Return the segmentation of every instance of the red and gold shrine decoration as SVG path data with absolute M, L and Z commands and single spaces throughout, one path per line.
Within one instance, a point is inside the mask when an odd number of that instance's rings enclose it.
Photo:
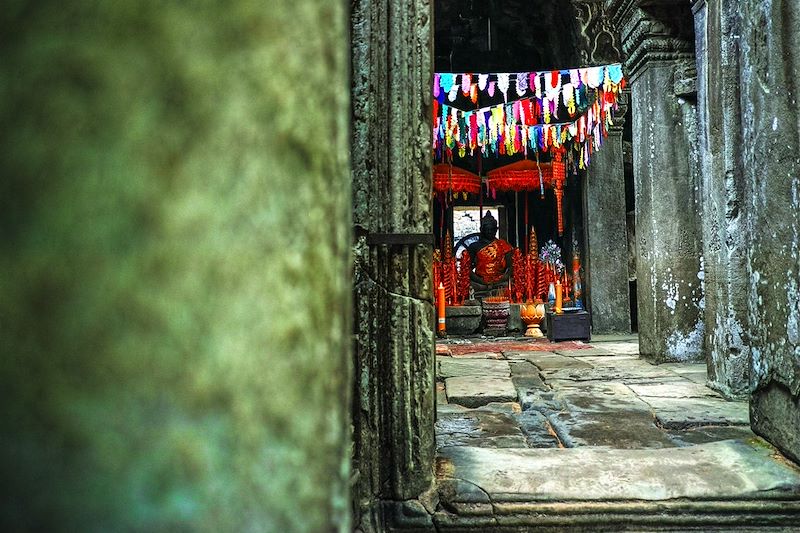
M 479 194 L 481 191 L 481 179 L 478 175 L 447 163 L 442 163 L 434 166 L 433 173 L 433 189 L 434 193 L 443 194 L 449 192 L 471 194 Z
M 563 235 L 564 228 L 563 215 L 563 202 L 564 188 L 566 180 L 565 148 L 552 149 L 552 158 L 551 167 L 553 179 L 555 196 L 557 204 L 558 232 L 559 236 Z
M 497 168 L 487 173 L 487 185 L 491 191 L 530 191 L 553 187 L 553 176 L 550 163 L 539 163 L 525 159 L 514 163 Z
M 445 292 L 448 305 L 456 305 L 458 290 L 458 274 L 457 270 L 456 259 L 453 255 L 452 251 L 453 247 L 450 231 L 448 229 L 443 246 L 443 253 L 441 269 L 442 281 L 445 288 Z
M 530 232 L 528 253 L 525 257 L 526 294 L 527 302 L 540 301 L 541 297 L 542 288 L 539 280 L 541 263 L 539 259 L 538 244 L 535 229 L 531 227 Z
M 513 252 L 512 261 L 512 269 L 513 273 L 512 282 L 512 296 L 514 302 L 523 302 L 525 294 L 527 273 L 525 267 L 525 259 L 520 249 L 516 247 Z
M 469 253 L 465 250 L 458 261 L 452 254 L 452 243 L 448 232 L 444 244 L 444 255 L 440 249 L 435 249 L 433 255 L 433 264 L 432 269 L 434 288 L 443 287 L 445 304 L 449 306 L 455 306 L 462 305 L 469 295 L 470 284 L 471 260 Z M 434 292 L 438 299 L 438 290 Z

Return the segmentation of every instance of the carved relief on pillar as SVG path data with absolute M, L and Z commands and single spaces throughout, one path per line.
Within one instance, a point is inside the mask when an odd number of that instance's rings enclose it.
M 693 19 L 689 3 L 677 0 L 606 0 L 605 6 L 608 16 L 620 36 L 626 69 L 632 81 L 648 62 L 659 61 L 692 60 L 694 56 L 694 40 Z
M 596 65 L 620 62 L 622 56 L 619 35 L 606 13 L 605 0 L 572 0 L 579 26 L 581 63 L 585 65 Z

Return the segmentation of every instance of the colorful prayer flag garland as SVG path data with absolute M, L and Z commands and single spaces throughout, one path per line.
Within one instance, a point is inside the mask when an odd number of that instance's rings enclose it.
M 583 169 L 588 165 L 592 152 L 600 147 L 612 121 L 612 110 L 617 108 L 619 96 L 626 85 L 620 64 L 546 73 L 519 73 L 515 78 L 515 89 L 518 95 L 527 93 L 533 84 L 534 95 L 471 111 L 461 110 L 440 102 L 443 91 L 450 93 L 457 79 L 461 81 L 460 88 L 465 95 L 474 93 L 473 87 L 491 92 L 493 75 L 501 91 L 507 96 L 511 74 L 437 74 L 434 86 L 433 147 L 435 155 L 452 157 L 454 150 L 462 157 L 478 149 L 483 155 L 512 155 L 526 152 L 529 148 L 537 152 L 563 147 L 571 143 L 576 145 L 577 167 Z M 562 103 L 573 121 L 555 123 Z M 585 109 L 579 117 L 574 118 L 580 108 Z

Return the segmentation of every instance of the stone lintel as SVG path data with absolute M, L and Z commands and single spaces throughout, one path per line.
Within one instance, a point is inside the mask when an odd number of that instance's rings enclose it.
M 625 65 L 630 81 L 634 81 L 647 65 L 656 62 L 669 62 L 683 60 L 694 60 L 694 42 L 681 34 L 667 17 L 656 17 L 652 11 L 666 8 L 682 6 L 686 3 L 672 0 L 649 1 L 645 0 L 611 0 L 607 5 L 608 15 L 618 30 L 623 44 L 623 54 L 625 58 Z

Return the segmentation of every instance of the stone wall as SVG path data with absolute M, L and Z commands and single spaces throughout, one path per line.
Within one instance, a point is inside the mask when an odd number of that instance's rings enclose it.
M 350 192 L 348 166 L 347 6 L 341 2 L 303 0 L 266 6 L 262 3 L 46 2 L 6 5 L 0 17 L 5 50 L 0 65 L 1 186 L 0 321 L 3 430 L 0 445 L 3 483 L 0 525 L 4 531 L 350 531 L 348 488 L 351 326 Z
M 752 339 L 751 398 L 751 420 L 753 429 L 796 460 L 800 460 L 800 155 L 800 113 L 797 102 L 800 59 L 800 5 L 792 0 L 746 0 L 736 3 L 741 16 L 742 153 L 747 184 L 748 236 L 748 315 Z
M 415 499 L 431 487 L 434 456 L 434 315 L 431 274 L 433 236 L 432 229 L 430 130 L 432 76 L 432 13 L 430 0 L 358 0 L 351 5 L 353 126 L 352 132 L 355 313 L 354 325 L 356 385 L 354 408 L 355 467 L 357 472 L 355 502 L 363 530 L 379 530 L 384 523 L 395 521 L 390 514 L 413 515 L 422 508 Z M 430 517 L 423 509 L 419 514 L 425 526 L 430 525 Z

